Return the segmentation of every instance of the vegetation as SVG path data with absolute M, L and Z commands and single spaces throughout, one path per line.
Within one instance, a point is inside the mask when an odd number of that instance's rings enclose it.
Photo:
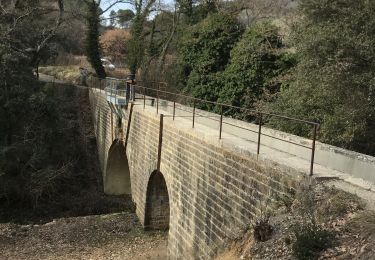
M 270 214 L 268 213 L 264 213 L 262 212 L 261 216 L 257 219 L 253 225 L 253 232 L 255 241 L 264 242 L 270 239 L 272 235 L 274 228 L 270 223 Z
M 275 1 L 217 1 L 183 0 L 175 1 L 174 10 L 165 9 L 155 1 L 144 0 L 135 4 L 135 15 L 132 21 L 129 51 L 125 59 L 132 73 L 138 73 L 143 80 L 167 81 L 171 88 L 211 101 L 215 101 L 256 110 L 264 110 L 321 123 L 318 138 L 324 142 L 369 154 L 375 154 L 375 140 L 373 84 L 373 45 L 374 26 L 373 3 L 365 0 L 361 0 L 357 3 L 349 0 L 321 1 L 317 0 L 311 1 L 304 0 L 294 1 L 283 0 Z M 302 136 L 311 137 L 311 127 L 301 124 L 292 124 L 288 121 L 276 120 L 265 121 L 270 126 Z M 242 113 L 233 109 L 227 109 L 226 115 L 252 120 L 253 116 Z M 199 104 L 201 108 L 217 111 L 216 107 Z M 146 19 L 152 10 L 156 10 L 151 20 Z
M 232 17 L 220 14 L 212 14 L 199 23 L 194 26 L 187 32 L 183 36 L 181 40 L 180 46 L 181 62 L 185 72 L 186 77 L 186 89 L 196 97 L 211 101 L 218 101 L 221 86 L 220 81 L 220 72 L 224 70 L 230 56 L 230 50 L 241 35 L 243 30 L 239 23 Z
M 52 76 L 57 79 L 66 82 L 77 83 L 80 76 L 79 70 L 79 66 L 52 66 L 48 67 L 40 67 L 39 72 L 51 76 Z
M 257 104 L 261 100 L 267 101 L 272 99 L 275 94 L 279 92 L 282 84 L 286 84 L 283 77 L 295 63 L 294 55 L 286 52 L 278 28 L 268 22 L 261 22 L 247 28 L 247 29 L 231 51 L 231 58 L 222 75 L 220 81 L 222 85 L 219 96 L 219 101 L 226 104 L 253 109 L 257 109 Z M 231 114 L 237 114 L 241 111 L 231 111 Z
M 86 37 L 86 53 L 88 60 L 99 78 L 106 78 L 106 73 L 102 64 L 101 59 L 101 48 L 99 40 L 99 34 L 100 14 L 99 5 L 100 4 L 93 0 L 91 1 L 87 1 L 87 13 L 86 17 L 88 26 L 88 31 Z
M 77 121 L 71 119 L 76 117 L 72 101 L 75 90 L 73 86 L 59 90 L 52 85 L 37 84 L 29 85 L 32 90 L 32 94 L 28 96 L 23 106 L 23 116 L 19 118 L 19 123 L 12 133 L 12 144 L 2 147 L 0 158 L 0 168 L 2 173 L 0 177 L 0 206 L 3 210 L 0 217 L 12 216 L 13 211 L 21 208 L 31 210 L 45 210 L 39 206 L 45 204 L 45 200 L 61 198 L 67 192 L 73 192 L 72 188 L 67 180 L 74 178 L 78 182 L 85 183 L 85 163 L 80 164 L 86 160 L 83 145 L 77 145 L 83 141 Z
M 293 80 L 289 86 L 282 89 L 276 102 L 269 105 L 271 110 L 280 112 L 284 114 L 304 118 L 321 122 L 319 137 L 321 141 L 370 154 L 375 154 L 375 126 L 374 79 L 374 58 L 375 52 L 374 35 L 375 21 L 374 16 L 375 2 L 365 0 L 354 1 L 346 0 L 323 1 L 300 0 L 299 5 L 299 14 L 300 18 L 293 28 L 293 43 L 297 50 L 298 63 L 293 74 Z M 302 135 L 309 136 L 311 128 L 278 121 L 273 124 L 284 130 L 289 131 Z
M 131 21 L 134 17 L 135 15 L 133 11 L 128 9 L 122 10 L 124 9 L 121 9 L 117 11 L 117 22 L 119 26 L 123 28 L 128 26 L 129 21 Z
M 325 249 L 330 248 L 332 245 L 333 234 L 317 225 L 311 224 L 307 224 L 296 227 L 295 231 L 295 235 L 296 239 L 292 246 L 294 256 L 298 259 L 318 259 L 319 253 Z
M 108 57 L 111 57 L 112 62 L 123 63 L 124 63 L 126 56 L 128 52 L 128 48 L 127 44 L 129 40 L 130 35 L 127 31 L 119 29 L 114 29 L 112 30 L 107 30 L 100 38 L 100 43 L 103 49 L 103 54 Z
M 72 13 L 77 6 L 75 1 L 63 1 L 31 0 L 29 1 L 2 1 L 0 11 L 0 173 L 0 220 L 24 220 L 29 217 L 34 218 L 51 217 L 62 212 L 73 211 L 77 214 L 84 212 L 89 214 L 102 211 L 102 205 L 100 195 L 92 200 L 100 203 L 96 205 L 88 205 L 84 207 L 73 196 L 87 199 L 89 194 L 100 194 L 91 190 L 87 193 L 82 192 L 93 182 L 97 184 L 95 174 L 95 166 L 88 162 L 90 157 L 86 150 L 90 145 L 86 143 L 88 139 L 83 135 L 84 130 L 79 120 L 80 116 L 77 99 L 77 91 L 74 87 L 54 86 L 37 81 L 36 75 L 40 62 L 53 58 L 58 50 L 58 42 L 62 39 L 60 34 L 67 21 L 73 19 Z M 70 184 L 73 183 L 79 183 L 79 187 Z M 90 146 L 95 149 L 95 142 Z M 68 44 L 65 48 L 73 47 Z

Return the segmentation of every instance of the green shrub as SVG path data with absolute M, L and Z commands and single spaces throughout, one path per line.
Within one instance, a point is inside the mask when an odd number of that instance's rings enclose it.
M 297 53 L 298 61 L 293 78 L 293 82 L 287 87 L 283 87 L 277 101 L 270 104 L 270 110 L 286 115 L 322 122 L 319 132 L 319 139 L 323 142 L 349 149 L 373 155 L 375 154 L 375 133 L 374 129 L 375 115 L 375 101 L 374 97 L 375 83 L 375 64 L 372 58 L 375 54 L 375 1 L 361 0 L 356 1 L 348 0 L 334 0 L 330 1 L 312 0 L 300 0 L 299 5 L 298 23 L 293 28 L 293 44 Z M 275 119 L 272 124 L 282 130 L 309 137 L 312 136 L 311 126 L 300 124 L 292 124 L 288 121 Z
M 280 35 L 277 27 L 268 22 L 264 22 L 250 26 L 244 33 L 239 41 L 232 50 L 230 56 L 230 61 L 221 78 L 220 101 L 231 105 L 244 107 L 253 108 L 258 101 L 266 96 L 270 96 L 280 91 L 281 82 L 281 76 L 288 72 L 295 62 L 295 56 L 286 52 Z M 238 113 L 243 114 L 243 111 L 231 111 L 231 114 Z
M 324 229 L 318 225 L 309 223 L 310 224 L 306 224 L 298 226 L 294 229 L 296 239 L 292 246 L 293 255 L 298 259 L 317 259 L 320 252 L 332 246 L 333 244 L 334 235 L 330 232 Z
M 230 51 L 243 32 L 243 28 L 236 19 L 228 15 L 220 14 L 211 14 L 201 22 L 189 28 L 185 31 L 178 44 L 181 64 L 187 77 L 187 89 L 196 97 L 213 101 L 217 101 L 222 84 L 218 80 L 218 73 L 224 70 L 228 62 L 230 55 Z

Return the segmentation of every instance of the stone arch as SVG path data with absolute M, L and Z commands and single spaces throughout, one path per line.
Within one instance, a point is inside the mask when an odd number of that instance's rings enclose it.
M 130 172 L 128 160 L 126 155 L 126 151 L 123 142 L 116 139 L 111 146 L 109 150 L 105 174 L 103 182 L 104 182 L 104 192 L 109 195 L 116 195 L 131 194 L 131 185 Z
M 170 214 L 170 203 L 167 185 L 165 179 L 163 175 L 160 171 L 154 171 L 151 175 L 148 182 L 147 189 L 146 197 L 145 220 L 145 226 L 144 224 L 146 230 L 169 230 Z

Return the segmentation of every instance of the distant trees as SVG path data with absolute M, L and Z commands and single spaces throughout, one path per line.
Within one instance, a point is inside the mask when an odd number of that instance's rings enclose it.
M 134 18 L 135 14 L 132 10 L 128 9 L 119 9 L 117 12 L 113 10 L 111 10 L 109 17 L 109 26 L 113 28 L 114 27 L 116 26 L 122 28 L 126 28 L 126 29 L 130 28 L 131 20 Z
M 114 27 L 116 23 L 116 19 L 117 13 L 113 10 L 111 10 L 109 17 L 110 27 L 114 28 L 112 27 Z
M 322 123 L 319 135 L 321 141 L 366 153 L 375 154 L 375 14 L 375 2 L 364 0 L 353 1 L 349 0 L 334 0 L 330 1 L 312 0 L 299 0 L 299 14 L 300 18 L 293 31 L 294 44 L 296 48 L 299 62 L 295 69 L 294 78 L 289 87 L 283 88 L 276 103 L 270 105 L 270 109 L 285 114 L 318 121 Z M 279 127 L 284 130 L 306 135 L 310 135 L 310 129 L 299 125 L 293 125 L 281 122 L 273 122 Z
M 130 23 L 129 22 L 135 17 L 135 13 L 131 10 L 127 9 L 121 9 L 117 11 L 117 22 L 120 27 L 125 28 L 129 27 Z
M 105 31 L 103 35 L 100 38 L 100 42 L 103 49 L 103 54 L 107 56 L 109 56 L 116 62 L 125 62 L 126 55 L 128 51 L 127 41 L 128 42 L 130 37 L 130 33 L 129 32 L 122 29 L 112 29 L 114 30 L 109 30 Z

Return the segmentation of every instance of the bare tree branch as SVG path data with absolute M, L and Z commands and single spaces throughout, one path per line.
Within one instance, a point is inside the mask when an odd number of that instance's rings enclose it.
M 101 12 L 100 11 L 100 15 L 101 15 L 105 13 L 109 10 L 114 6 L 120 3 L 127 4 L 131 4 L 133 5 L 136 0 L 116 0 L 116 1 L 112 3 L 105 9 Z

